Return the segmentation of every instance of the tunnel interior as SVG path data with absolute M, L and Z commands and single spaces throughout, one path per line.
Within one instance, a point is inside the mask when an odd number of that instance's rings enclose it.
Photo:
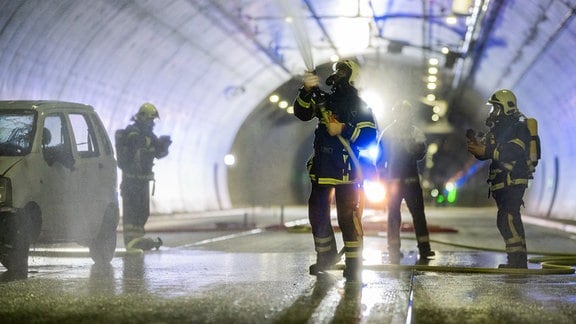
M 172 136 L 174 142 L 169 156 L 155 164 L 156 187 L 151 206 L 153 213 L 180 213 L 265 204 L 304 204 L 308 185 L 304 164 L 310 153 L 313 123 L 300 123 L 285 109 L 279 109 L 268 100 L 275 93 L 291 105 L 307 67 L 296 37 L 286 23 L 286 11 L 278 2 L 246 1 L 241 2 L 192 0 L 147 1 L 143 0 L 19 0 L 0 3 L 0 100 L 41 99 L 79 102 L 94 105 L 112 139 L 115 130 L 125 126 L 143 102 L 154 102 L 161 114 L 155 132 Z M 401 97 L 419 104 L 421 124 L 430 142 L 440 149 L 433 167 L 422 162 L 423 176 L 431 182 L 429 188 L 464 176 L 458 202 L 467 205 L 486 205 L 486 166 L 475 164 L 463 150 L 465 128 L 485 129 L 485 100 L 496 89 L 507 88 L 516 92 L 521 112 L 538 120 L 543 154 L 525 200 L 526 213 L 541 217 L 576 221 L 575 189 L 568 180 L 576 176 L 571 160 L 575 155 L 576 85 L 574 81 L 576 29 L 574 18 L 576 1 L 511 1 L 334 1 L 308 0 L 295 3 L 296 20 L 304 21 L 314 63 L 320 76 L 327 76 L 332 56 L 355 59 L 362 66 L 360 88 L 382 127 L 393 117 L 386 115 L 393 101 Z M 435 90 L 427 88 L 431 58 L 438 58 L 439 72 Z M 223 158 L 233 153 L 237 164 L 228 166 Z M 434 106 L 441 110 L 437 121 L 432 121 Z M 456 19 L 454 26 L 446 22 L 450 16 Z

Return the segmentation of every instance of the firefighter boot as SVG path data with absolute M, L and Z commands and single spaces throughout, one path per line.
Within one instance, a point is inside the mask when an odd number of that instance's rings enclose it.
M 126 247 L 127 250 L 131 250 L 138 249 L 145 251 L 152 250 L 154 247 L 157 251 L 161 245 L 162 246 L 163 242 L 159 237 L 155 240 L 151 238 L 145 237 L 139 237 L 141 238 L 136 238 L 130 241 Z
M 527 269 L 527 253 L 525 252 L 515 252 L 511 253 L 508 253 L 507 258 L 508 260 L 506 264 L 501 264 L 497 267 L 499 268 L 510 268 L 523 269 Z
M 419 243 L 418 245 L 420 260 L 426 260 L 435 256 L 435 252 L 431 250 L 430 243 L 428 242 L 424 242 L 426 243 Z
M 361 282 L 362 280 L 362 259 L 360 258 L 346 258 L 345 263 L 345 268 L 343 272 L 344 279 L 345 277 L 347 281 L 348 282 Z
M 340 261 L 341 255 L 334 250 L 327 252 L 317 253 L 317 262 L 309 267 L 309 273 L 312 275 L 316 275 L 330 269 L 334 265 Z

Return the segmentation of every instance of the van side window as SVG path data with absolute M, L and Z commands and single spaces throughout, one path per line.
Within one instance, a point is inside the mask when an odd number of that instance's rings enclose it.
M 106 129 L 99 118 L 92 118 L 93 122 L 95 123 L 95 127 L 101 136 L 99 137 L 102 139 L 102 143 L 104 154 L 108 156 L 112 155 L 112 145 L 106 132 Z
M 48 115 L 44 121 L 44 133 L 50 133 L 50 140 L 46 142 L 46 139 L 43 138 L 43 148 L 64 148 L 66 144 L 66 140 L 65 131 L 63 127 L 63 123 L 61 115 Z
M 57 162 L 72 170 L 75 162 L 72 154 L 70 144 L 68 137 L 68 133 L 64 118 L 61 114 L 50 114 L 45 117 L 43 129 L 42 152 L 47 163 L 51 166 L 56 162 Z M 49 135 L 50 139 L 45 138 Z
M 99 155 L 98 146 L 94 132 L 94 131 L 86 116 L 82 114 L 70 114 L 69 118 L 75 140 L 76 145 L 76 149 L 80 157 L 94 157 Z

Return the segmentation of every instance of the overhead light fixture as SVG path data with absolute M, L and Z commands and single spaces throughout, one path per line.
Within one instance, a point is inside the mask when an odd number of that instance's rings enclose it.
M 469 15 L 472 5 L 473 0 L 454 0 L 452 4 L 452 10 L 453 14 L 458 15 Z
M 275 103 L 279 102 L 280 98 L 277 94 L 274 94 L 270 96 L 269 99 L 270 102 Z
M 457 17 L 455 16 L 457 15 L 450 15 L 446 17 L 446 20 L 445 20 L 448 25 L 456 25 L 458 21 Z

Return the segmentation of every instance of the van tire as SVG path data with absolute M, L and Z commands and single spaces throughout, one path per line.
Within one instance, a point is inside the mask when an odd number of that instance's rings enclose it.
M 116 231 L 119 221 L 119 210 L 117 205 L 111 205 L 107 208 L 98 236 L 92 242 L 89 247 L 89 253 L 95 264 L 106 264 L 110 263 L 114 256 L 117 242 L 117 235 Z
M 28 260 L 30 244 L 30 215 L 24 211 L 16 213 L 4 215 L 1 220 L 3 229 L 1 237 L 0 248 L 0 262 L 7 270 L 8 277 L 12 279 L 26 279 L 28 275 Z

